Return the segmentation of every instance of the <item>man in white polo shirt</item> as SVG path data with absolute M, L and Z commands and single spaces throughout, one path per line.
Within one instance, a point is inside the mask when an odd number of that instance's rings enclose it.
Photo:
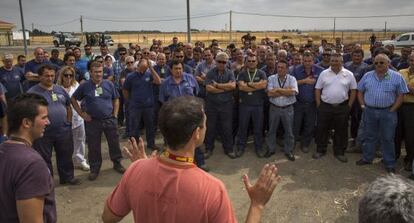
M 348 118 L 350 109 L 355 99 L 357 84 L 354 75 L 348 70 L 343 67 L 343 59 L 341 55 L 337 53 L 331 54 L 331 66 L 321 73 L 315 86 L 315 97 L 318 110 L 317 124 L 315 141 L 317 146 L 317 150 L 313 157 L 314 159 L 318 159 L 325 155 L 327 150 L 328 138 L 330 127 L 333 127 L 334 131 L 333 144 L 334 155 L 340 162 L 347 162 L 347 159 L 344 154 L 344 151 L 347 146 L 348 136 Z

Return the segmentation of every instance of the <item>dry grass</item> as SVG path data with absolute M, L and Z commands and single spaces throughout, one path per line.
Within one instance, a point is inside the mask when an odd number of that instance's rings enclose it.
M 306 43 L 307 38 L 310 37 L 317 43 L 319 43 L 321 39 L 326 39 L 330 42 L 334 42 L 334 37 L 333 32 L 309 32 L 300 34 L 289 32 L 253 32 L 251 34 L 257 37 L 258 42 L 263 38 L 269 37 L 272 41 L 276 38 L 282 41 L 285 40 L 292 42 L 294 44 L 302 44 Z M 165 45 L 170 44 L 173 37 L 175 36 L 179 37 L 179 41 L 186 42 L 186 33 L 141 33 L 139 34 L 115 34 L 111 35 L 115 43 L 131 43 L 129 42 L 137 43 L 141 45 L 150 45 L 153 39 L 160 39 Z M 211 42 L 212 39 L 216 39 L 222 43 L 230 43 L 230 36 L 229 32 L 196 32 L 192 34 L 192 42 L 199 41 L 207 43 Z M 369 44 L 368 40 L 372 33 L 373 32 L 336 32 L 334 36 L 343 38 L 344 43 L 354 43 Z M 52 36 L 33 36 L 30 41 L 34 44 L 52 44 Z M 399 33 L 388 32 L 386 36 L 382 32 L 376 34 L 378 40 L 390 39 L 391 35 L 394 34 L 398 35 Z M 241 44 L 241 37 L 246 33 L 232 33 L 232 41 Z

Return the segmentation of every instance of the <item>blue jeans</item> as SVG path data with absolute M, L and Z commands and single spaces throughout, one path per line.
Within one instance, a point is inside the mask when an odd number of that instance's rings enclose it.
M 249 126 L 250 119 L 252 119 L 253 126 L 254 130 L 254 142 L 256 151 L 261 151 L 263 142 L 263 105 L 254 106 L 252 105 L 246 105 L 240 104 L 239 109 L 239 123 L 238 140 L 237 147 L 239 151 L 244 151 L 246 145 L 247 137 Z
M 366 107 L 363 115 L 365 127 L 364 126 L 365 134 L 365 140 L 363 148 L 363 160 L 368 162 L 372 162 L 375 157 L 375 151 L 377 142 L 379 141 L 381 145 L 381 149 L 383 156 L 384 163 L 387 168 L 394 168 L 396 163 L 395 156 L 395 148 L 394 141 L 395 131 L 397 124 L 397 113 L 389 111 L 389 109 L 375 109 Z
M 313 138 L 316 125 L 317 110 L 315 102 L 308 103 L 306 102 L 299 102 L 299 101 L 294 104 L 294 123 L 293 130 L 296 142 L 300 139 L 302 147 L 309 147 L 310 144 Z
M 267 135 L 266 142 L 270 152 L 275 152 L 276 148 L 276 134 L 280 121 L 282 124 L 285 132 L 284 139 L 284 153 L 292 153 L 294 145 L 293 124 L 294 110 L 293 105 L 285 108 L 279 108 L 273 105 L 270 105 L 269 114 L 269 130 Z

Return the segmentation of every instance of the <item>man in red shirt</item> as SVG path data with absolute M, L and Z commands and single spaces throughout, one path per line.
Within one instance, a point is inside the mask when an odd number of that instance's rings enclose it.
M 132 210 L 135 222 L 212 222 L 216 223 L 225 222 L 236 222 L 236 218 L 224 184 L 219 180 L 196 167 L 193 161 L 195 148 L 203 143 L 206 130 L 206 118 L 201 100 L 195 97 L 183 96 L 164 103 L 159 114 L 159 126 L 168 146 L 166 150 L 158 156 L 146 159 L 143 141 L 140 137 L 138 145 L 133 138 L 130 142 L 130 149 L 125 148 L 132 161 L 145 158 L 132 163 L 119 183 L 107 200 L 102 218 L 104 222 L 118 222 Z M 246 174 L 243 178 L 246 188 L 251 199 L 251 203 L 246 222 L 259 222 L 265 205 L 268 201 L 280 179 L 277 169 L 274 165 L 265 165 L 256 184 L 252 186 Z

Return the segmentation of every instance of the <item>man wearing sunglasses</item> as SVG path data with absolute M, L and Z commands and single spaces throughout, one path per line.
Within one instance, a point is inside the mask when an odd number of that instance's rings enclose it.
M 247 57 L 246 69 L 239 74 L 238 79 L 238 83 L 240 92 L 239 105 L 239 124 L 237 149 L 238 156 L 242 156 L 244 152 L 246 144 L 250 119 L 252 119 L 254 130 L 254 140 L 256 155 L 259 157 L 263 157 L 262 151 L 263 139 L 263 135 L 262 131 L 263 127 L 263 110 L 265 95 L 265 89 L 267 85 L 267 79 L 266 74 L 264 71 L 257 69 L 257 57 L 253 55 Z
M 394 139 L 397 122 L 397 111 L 403 102 L 404 94 L 409 92 L 406 82 L 399 73 L 389 69 L 390 60 L 386 54 L 378 54 L 374 59 L 375 70 L 365 74 L 358 85 L 358 97 L 361 107 L 364 111 L 365 137 L 365 142 L 363 146 L 363 158 L 356 162 L 357 165 L 364 165 L 371 164 L 375 156 L 376 145 L 380 141 L 383 157 L 383 162 L 388 173 L 395 173 L 395 167 L 396 163 Z
M 207 129 L 205 142 L 206 152 L 209 156 L 211 155 L 214 147 L 215 136 L 217 135 L 217 129 L 222 130 L 222 138 L 223 148 L 226 154 L 231 158 L 237 157 L 233 150 L 232 125 L 232 120 L 233 106 L 234 102 L 232 93 L 236 86 L 235 79 L 233 72 L 225 67 L 228 60 L 228 55 L 222 51 L 216 55 L 216 67 L 212 69 L 207 73 L 205 82 L 207 94 L 206 100 Z

